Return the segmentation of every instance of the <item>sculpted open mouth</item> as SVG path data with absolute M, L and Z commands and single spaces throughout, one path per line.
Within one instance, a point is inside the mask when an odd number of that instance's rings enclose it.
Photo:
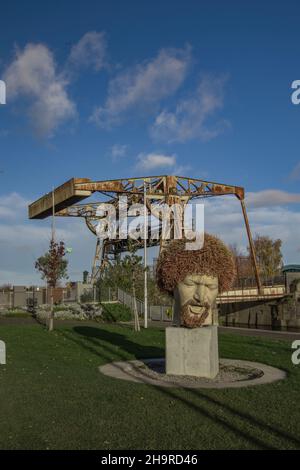
M 210 304 L 206 303 L 199 304 L 195 302 L 190 302 L 185 305 L 182 310 L 181 315 L 181 320 L 183 325 L 187 327 L 192 328 L 199 327 L 203 325 L 210 313 Z
M 206 309 L 206 308 L 207 307 L 203 306 L 190 305 L 189 308 L 189 312 L 193 315 L 199 315 L 203 314 Z

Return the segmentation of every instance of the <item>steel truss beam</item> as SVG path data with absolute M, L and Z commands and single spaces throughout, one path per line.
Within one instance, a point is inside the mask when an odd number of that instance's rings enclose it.
M 207 181 L 200 179 L 169 175 L 164 175 L 99 181 L 92 181 L 87 178 L 73 178 L 54 190 L 55 216 L 68 217 L 83 217 L 91 231 L 96 235 L 95 224 L 99 219 L 96 212 L 100 202 L 92 202 L 85 204 L 75 204 L 78 202 L 89 197 L 95 192 L 102 195 L 109 202 L 115 205 L 117 211 L 118 199 L 119 195 L 127 195 L 129 204 L 144 202 L 144 184 L 146 188 L 146 201 L 148 209 L 153 204 L 165 203 L 169 205 L 177 203 L 184 205 L 193 199 L 227 195 L 234 195 L 240 201 L 246 229 L 254 271 L 259 293 L 262 289 L 256 258 L 255 251 L 244 200 L 244 188 L 242 187 Z M 114 256 L 118 253 L 128 250 L 126 240 L 109 240 L 103 242 L 102 246 L 97 238 L 96 252 L 94 259 L 92 277 L 94 282 L 100 273 L 108 256 Z M 29 206 L 29 218 L 36 219 L 48 217 L 52 210 L 52 192 L 44 196 Z M 158 239 L 148 239 L 147 246 L 154 246 L 160 243 Z M 143 240 L 137 240 L 136 244 L 138 248 L 143 246 Z

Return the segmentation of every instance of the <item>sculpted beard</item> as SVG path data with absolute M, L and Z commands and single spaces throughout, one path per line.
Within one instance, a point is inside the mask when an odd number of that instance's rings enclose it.
M 191 328 L 199 327 L 203 325 L 210 312 L 210 304 L 207 302 L 202 303 L 198 303 L 193 300 L 188 300 L 183 306 L 181 310 L 181 321 L 182 325 Z M 191 313 L 189 306 L 192 306 L 205 309 L 200 313 Z

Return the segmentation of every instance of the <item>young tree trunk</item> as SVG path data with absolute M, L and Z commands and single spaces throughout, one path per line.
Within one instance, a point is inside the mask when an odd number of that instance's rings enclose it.
M 136 299 L 135 284 L 135 282 L 133 278 L 132 289 L 133 302 L 134 318 L 134 327 L 135 331 L 140 331 L 140 325 L 138 315 Z
M 54 327 L 54 308 L 53 293 L 53 289 L 51 286 L 50 308 L 49 318 L 48 327 L 48 331 L 53 331 Z

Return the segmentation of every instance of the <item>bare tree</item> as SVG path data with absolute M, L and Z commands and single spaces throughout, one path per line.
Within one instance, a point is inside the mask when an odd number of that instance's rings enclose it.
M 137 307 L 136 288 L 137 278 L 142 271 L 143 273 L 142 261 L 142 257 L 135 254 L 137 250 L 132 243 L 129 242 L 128 247 L 129 254 L 127 254 L 121 262 L 125 270 L 128 274 L 129 278 L 131 282 L 131 288 L 133 300 L 133 304 L 134 324 L 135 331 L 140 331 L 140 326 Z
M 50 242 L 49 249 L 43 256 L 39 257 L 35 263 L 35 267 L 41 274 L 42 279 L 46 280 L 48 288 L 51 288 L 51 306 L 48 331 L 53 331 L 54 316 L 53 303 L 53 289 L 57 287 L 58 282 L 60 279 L 67 278 L 67 270 L 68 260 L 65 259 L 65 245 L 63 241 L 58 242 L 60 243 L 55 242 L 52 237 Z
M 238 283 L 243 283 L 244 280 L 248 278 L 252 278 L 253 276 L 253 268 L 251 258 L 248 253 L 246 256 L 237 246 L 237 244 L 230 244 L 229 247 L 233 255 L 235 262 L 237 275 L 237 279 Z
M 253 241 L 255 246 L 256 256 L 259 268 L 261 275 L 265 278 L 273 278 L 280 273 L 283 264 L 281 248 L 283 242 L 279 239 L 273 239 L 268 236 L 264 236 L 256 234 Z

